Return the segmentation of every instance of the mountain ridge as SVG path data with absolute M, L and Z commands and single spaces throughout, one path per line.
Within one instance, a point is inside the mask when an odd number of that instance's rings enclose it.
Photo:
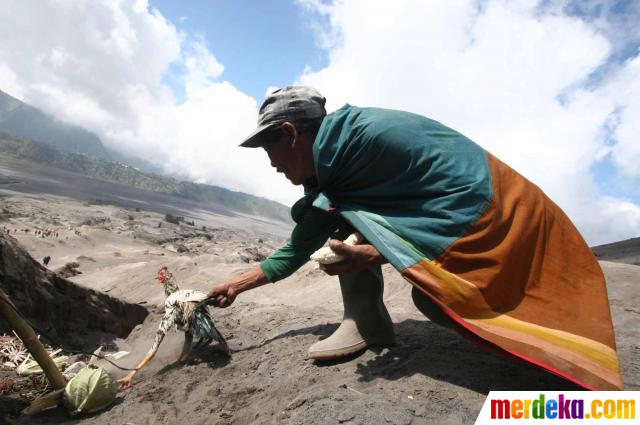
M 640 237 L 638 237 L 629 239 L 601 245 L 595 246 L 591 248 L 594 253 L 599 260 L 623 263 L 633 265 L 640 266 Z
M 222 206 L 233 211 L 275 219 L 284 222 L 290 222 L 289 208 L 275 201 L 211 185 L 183 181 L 170 177 L 144 172 L 131 166 L 86 155 L 66 152 L 52 145 L 21 138 L 5 133 L 0 133 L 0 153 L 61 169 L 74 172 L 109 182 L 127 185 L 148 191 L 164 193 L 188 199 Z
M 0 131 L 19 137 L 29 139 L 56 146 L 65 151 L 90 155 L 103 159 L 112 159 L 107 150 L 97 135 L 79 126 L 63 122 L 48 114 L 30 105 L 19 100 L 0 90 Z

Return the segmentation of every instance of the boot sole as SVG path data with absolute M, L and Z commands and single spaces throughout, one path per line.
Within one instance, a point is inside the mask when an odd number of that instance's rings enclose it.
M 350 346 L 332 350 L 313 352 L 308 352 L 308 358 L 315 360 L 332 360 L 348 356 L 363 350 L 367 348 L 368 346 L 367 342 L 363 341 L 361 342 Z

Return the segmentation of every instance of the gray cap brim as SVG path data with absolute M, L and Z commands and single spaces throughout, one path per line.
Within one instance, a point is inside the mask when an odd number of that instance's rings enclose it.
M 258 117 L 258 128 L 239 145 L 242 147 L 258 147 L 263 146 L 266 141 L 264 137 L 266 131 L 274 127 L 287 121 L 294 122 L 297 120 L 321 118 L 326 115 L 325 103 L 326 99 L 316 90 L 310 87 L 300 86 L 288 86 L 284 88 L 275 90 L 266 97 L 259 110 Z
M 269 123 L 258 126 L 256 130 L 246 138 L 239 146 L 242 147 L 254 148 L 261 147 L 265 141 L 262 137 L 266 131 L 271 129 L 280 123 Z

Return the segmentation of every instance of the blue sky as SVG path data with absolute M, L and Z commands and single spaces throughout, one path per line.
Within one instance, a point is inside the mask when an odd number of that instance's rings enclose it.
M 258 108 L 268 88 L 297 83 L 313 86 L 326 96 L 329 112 L 347 103 L 401 109 L 425 115 L 459 130 L 538 185 L 569 214 L 591 245 L 640 236 L 640 24 L 640 0 L 397 0 L 193 1 L 143 0 L 116 2 L 109 0 L 43 2 L 36 0 L 5 0 L 0 11 L 0 89 L 65 121 L 75 123 L 95 132 L 108 147 L 161 165 L 169 173 L 194 181 L 217 185 L 292 204 L 302 192 L 272 170 L 263 151 L 237 148 L 238 143 L 255 128 Z
M 296 80 L 307 66 L 316 69 L 326 66 L 327 60 L 326 52 L 317 48 L 313 32 L 309 28 L 310 18 L 303 8 L 289 1 L 267 1 L 249 0 L 240 2 L 227 0 L 193 1 L 151 0 L 150 6 L 156 8 L 179 29 L 193 36 L 200 35 L 206 40 L 207 46 L 224 66 L 224 72 L 221 78 L 227 80 L 239 89 L 257 99 L 262 99 L 269 86 L 284 86 Z M 175 64 L 165 77 L 180 100 L 184 98 L 184 90 L 178 79 L 183 71 L 179 64 Z

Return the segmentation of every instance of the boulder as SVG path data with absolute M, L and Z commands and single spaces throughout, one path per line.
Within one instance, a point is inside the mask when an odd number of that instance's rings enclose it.
M 56 340 L 67 344 L 75 348 L 83 348 L 92 347 L 98 342 L 115 338 L 125 338 L 134 327 L 145 319 L 148 314 L 147 308 L 139 305 L 127 303 L 101 292 L 79 286 L 48 270 L 35 260 L 23 249 L 15 238 L 5 234 L 0 234 L 0 286 L 9 296 L 19 312 L 34 326 Z M 8 333 L 6 322 L 0 319 L 0 330 Z

